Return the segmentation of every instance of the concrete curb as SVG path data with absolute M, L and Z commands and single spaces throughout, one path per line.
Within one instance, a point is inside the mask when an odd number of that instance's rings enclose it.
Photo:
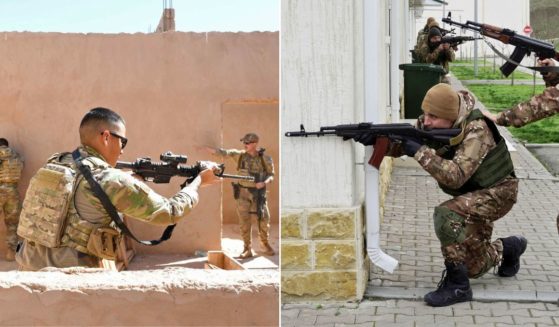
M 539 291 L 518 290 L 512 291 L 488 290 L 484 290 L 482 289 L 476 290 L 476 287 L 472 287 L 474 296 L 473 297 L 473 301 L 485 302 L 508 301 L 521 302 L 534 302 L 557 303 L 559 296 L 559 292 Z M 365 294 L 365 298 L 370 299 L 394 299 L 417 300 L 423 300 L 423 296 L 434 289 L 430 288 L 417 288 L 395 287 L 391 286 L 389 287 L 379 287 L 369 288 Z

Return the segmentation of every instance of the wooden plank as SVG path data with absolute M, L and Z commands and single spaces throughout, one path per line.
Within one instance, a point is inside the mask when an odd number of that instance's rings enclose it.
M 223 251 L 208 251 L 208 260 L 206 269 L 210 268 L 213 269 L 212 266 L 227 270 L 243 270 L 245 269 L 240 262 L 224 253 Z

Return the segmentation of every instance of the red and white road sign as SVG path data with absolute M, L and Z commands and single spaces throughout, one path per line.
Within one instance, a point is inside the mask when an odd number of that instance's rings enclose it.
M 532 29 L 530 25 L 526 25 L 523 30 L 523 31 L 526 35 L 530 35 L 532 33 Z

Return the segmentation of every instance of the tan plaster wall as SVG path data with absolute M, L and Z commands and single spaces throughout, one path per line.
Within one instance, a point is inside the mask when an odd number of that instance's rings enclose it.
M 120 113 L 126 120 L 129 143 L 121 160 L 131 160 L 146 156 L 159 160 L 159 154 L 168 150 L 189 156 L 189 163 L 210 158 L 195 149 L 195 145 L 221 143 L 222 105 L 232 99 L 277 99 L 279 91 L 279 49 L 277 32 L 231 33 L 192 33 L 174 32 L 151 34 L 96 34 L 18 33 L 0 33 L 0 135 L 9 139 L 11 145 L 27 159 L 19 192 L 24 194 L 30 178 L 51 153 L 75 149 L 79 142 L 78 125 L 85 112 L 96 106 L 110 107 Z M 221 232 L 221 187 L 213 186 L 201 190 L 201 200 L 195 211 L 179 224 L 171 240 L 157 247 L 136 247 L 141 252 L 191 253 L 196 250 L 219 249 Z M 158 238 L 162 228 L 132 222 L 132 228 L 140 238 Z M 168 185 L 158 185 L 153 188 L 169 197 L 176 192 L 181 181 L 177 180 Z M 0 224 L 0 255 L 4 250 L 4 225 Z M 265 140 L 277 139 L 277 133 L 262 135 Z
M 87 272 L 83 270 L 75 272 L 10 272 L 0 273 L 0 325 L 21 325 L 94 326 L 105 325 L 109 326 L 124 325 L 160 326 L 165 325 L 186 326 L 279 326 L 279 273 L 275 271 L 226 271 L 177 268 L 167 268 L 163 270 L 127 272 Z

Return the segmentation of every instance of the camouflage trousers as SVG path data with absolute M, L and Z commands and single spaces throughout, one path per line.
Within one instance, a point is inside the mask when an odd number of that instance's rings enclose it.
M 6 242 L 9 248 L 15 251 L 18 242 L 17 229 L 21 207 L 20 197 L 15 184 L 0 184 L 0 219 L 3 219 L 6 226 Z
M 252 217 L 257 217 L 256 212 L 257 211 L 256 204 L 256 199 L 254 199 L 252 193 L 246 188 L 241 188 L 239 196 L 237 200 L 237 215 L 238 213 L 241 236 L 244 242 L 245 246 L 250 246 L 252 233 L 251 228 Z M 266 200 L 265 208 L 262 218 L 257 220 L 259 235 L 261 242 L 268 242 L 270 223 L 269 225 L 270 217 L 269 211 Z
M 478 278 L 495 266 L 499 264 L 502 258 L 503 245 L 500 239 L 491 242 L 494 222 L 508 213 L 516 202 L 518 187 L 518 180 L 514 178 L 507 178 L 493 187 L 463 194 L 441 204 L 440 207 L 447 208 L 453 213 L 463 217 L 463 222 L 459 223 L 455 221 L 451 222 L 460 235 L 460 241 L 445 245 L 441 244 L 442 253 L 446 261 L 456 263 L 464 263 L 468 269 L 468 277 L 473 278 Z

